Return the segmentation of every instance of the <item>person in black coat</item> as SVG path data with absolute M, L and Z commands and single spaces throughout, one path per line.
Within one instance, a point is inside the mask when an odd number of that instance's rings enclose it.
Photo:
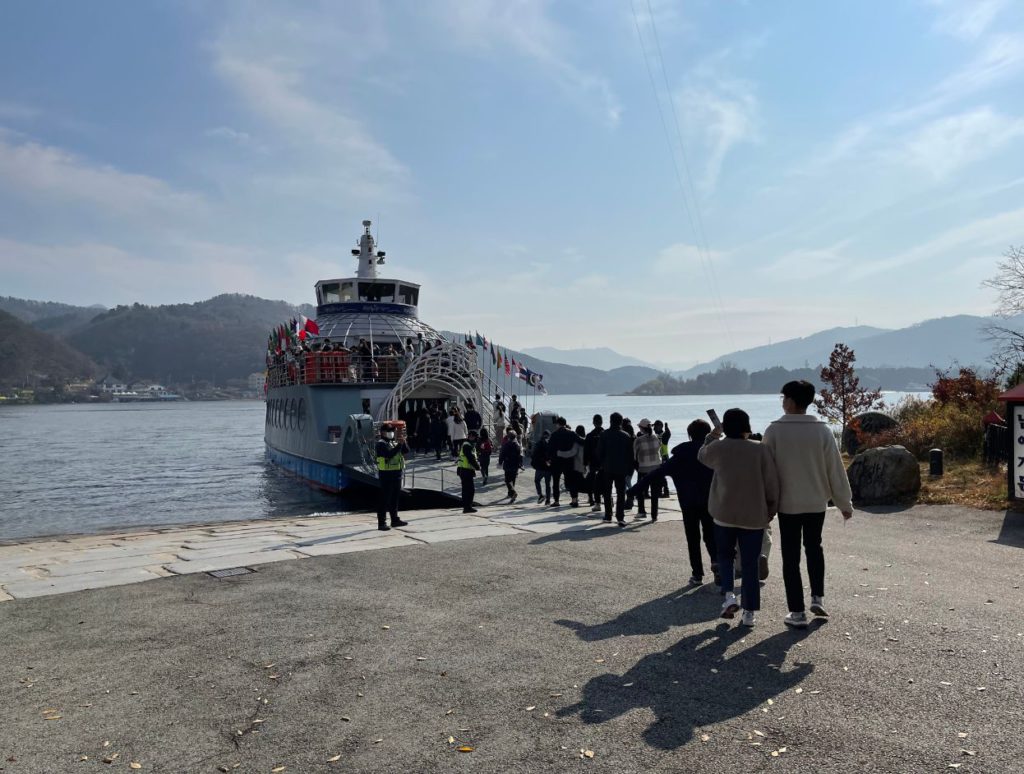
M 587 470 L 588 503 L 594 511 L 601 511 L 601 497 L 603 486 L 600 475 L 600 469 L 596 457 L 597 449 L 603 429 L 603 417 L 599 414 L 595 414 L 593 418 L 593 430 L 587 434 L 584 444 L 584 464 Z
M 540 439 L 532 446 L 530 458 L 532 466 L 535 470 L 535 485 L 538 497 L 538 503 L 550 504 L 551 494 L 551 455 L 549 447 L 550 431 L 544 430 Z M 542 480 L 546 486 L 542 494 L 541 484 Z
M 429 429 L 431 449 L 435 452 L 437 461 L 441 459 L 442 449 L 446 449 L 448 444 L 447 439 L 447 425 L 445 416 L 438 410 L 434 409 L 431 414 Z
M 560 481 L 563 477 L 570 495 L 572 507 L 578 507 L 578 491 L 577 484 L 574 474 L 574 463 L 577 447 L 583 445 L 583 439 L 567 427 L 567 421 L 565 417 L 558 416 L 556 420 L 556 429 L 550 438 L 549 445 L 552 475 L 553 503 L 557 508 L 560 504 Z
M 632 489 L 635 494 L 648 484 L 657 484 L 659 479 L 671 477 L 675 486 L 682 513 L 692 575 L 689 581 L 692 585 L 702 585 L 704 571 L 700 546 L 702 537 L 710 558 L 710 567 L 717 584 L 719 577 L 713 519 L 707 511 L 713 472 L 698 461 L 697 455 L 712 427 L 705 421 L 698 419 L 690 423 L 686 430 L 690 440 L 672 448 L 670 458 L 657 469 L 641 479 Z
M 605 512 L 604 521 L 608 522 L 612 521 L 611 510 L 611 493 L 613 486 L 616 493 L 616 517 L 620 527 L 625 525 L 626 478 L 631 475 L 635 467 L 633 440 L 623 429 L 623 419 L 621 414 L 614 411 L 609 418 L 610 427 L 601 434 L 596 453 L 596 460 L 602 471 L 605 501 Z
M 514 503 L 518 496 L 515 485 L 518 474 L 523 467 L 523 457 L 522 448 L 518 440 L 515 430 L 509 430 L 500 447 L 498 461 L 504 473 L 504 479 L 508 492 L 509 504 Z

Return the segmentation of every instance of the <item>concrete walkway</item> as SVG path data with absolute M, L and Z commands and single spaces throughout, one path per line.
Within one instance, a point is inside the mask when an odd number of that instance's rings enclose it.
M 184 575 L 312 557 L 399 547 L 421 548 L 443 542 L 526 533 L 546 534 L 580 530 L 620 529 L 617 525 L 604 523 L 585 506 L 553 508 L 537 504 L 532 496 L 514 505 L 481 507 L 478 514 L 463 514 L 459 508 L 410 511 L 402 514 L 409 526 L 385 532 L 377 530 L 375 514 L 344 514 L 228 523 L 32 541 L 13 545 L 0 545 L 0 601 L 35 597 L 142 582 L 172 575 Z M 681 521 L 677 501 L 662 501 L 660 521 Z M 635 511 L 626 515 L 633 520 Z

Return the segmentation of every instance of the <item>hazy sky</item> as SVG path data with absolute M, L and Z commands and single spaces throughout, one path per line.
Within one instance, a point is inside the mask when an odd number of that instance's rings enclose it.
M 196 301 L 228 290 L 308 303 L 316 279 L 352 274 L 350 251 L 366 216 L 377 222 L 390 273 L 424 283 L 420 313 L 436 328 L 478 331 L 511 346 L 607 346 L 655 361 L 689 361 L 839 325 L 900 326 L 937 315 L 990 312 L 993 297 L 979 287 L 1007 246 L 1024 240 L 1024 4 L 1012 0 L 820 2 L 449 0 L 326 2 L 33 2 L 0 3 L 0 295 L 102 305 Z

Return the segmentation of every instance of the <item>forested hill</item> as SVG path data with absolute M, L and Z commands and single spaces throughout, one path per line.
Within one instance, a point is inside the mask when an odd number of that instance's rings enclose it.
M 792 369 L 776 367 L 751 372 L 731 366 L 724 366 L 712 372 L 701 374 L 691 379 L 677 378 L 667 374 L 661 374 L 631 391 L 632 395 L 708 395 L 731 394 L 773 394 L 778 392 L 782 385 L 791 380 L 806 380 L 820 388 L 820 367 Z M 855 367 L 861 386 L 870 389 L 909 391 L 926 390 L 928 385 L 935 381 L 936 372 L 934 368 L 863 368 Z
M 59 339 L 36 330 L 10 313 L 0 310 L 0 387 L 9 387 L 31 385 L 41 380 L 50 380 L 62 383 L 67 381 L 96 375 L 97 367 L 91 360 Z
M 94 317 L 85 325 L 68 335 L 68 342 L 122 378 L 145 378 L 172 384 L 206 380 L 223 386 L 228 380 L 245 379 L 250 373 L 262 371 L 265 366 L 265 343 L 272 328 L 298 314 L 315 316 L 315 308 L 308 305 L 297 307 L 282 301 L 272 301 L 245 295 L 225 294 L 197 303 L 160 306 L 120 306 Z

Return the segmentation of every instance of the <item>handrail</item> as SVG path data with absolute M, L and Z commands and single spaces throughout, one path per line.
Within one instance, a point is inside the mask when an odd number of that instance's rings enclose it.
M 267 389 L 298 385 L 382 383 L 396 383 L 408 366 L 404 357 L 392 355 L 369 356 L 345 352 L 307 352 L 282 362 L 275 362 L 268 367 Z

